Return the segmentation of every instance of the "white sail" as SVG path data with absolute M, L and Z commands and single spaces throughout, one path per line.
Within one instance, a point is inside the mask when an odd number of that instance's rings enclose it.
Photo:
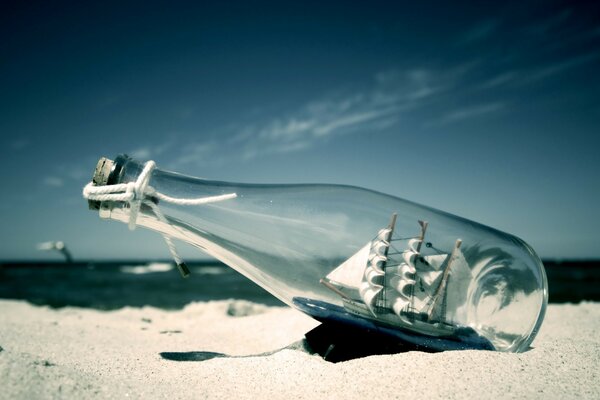
M 359 289 L 359 293 L 363 301 L 371 312 L 375 315 L 373 307 L 377 304 L 379 296 L 383 289 L 383 284 L 385 272 L 383 269 L 387 261 L 387 255 L 389 248 L 389 241 L 391 233 L 391 229 L 382 229 L 379 232 L 376 240 L 372 242 L 370 249 L 369 260 L 364 271 L 363 280 Z
M 415 266 L 417 273 L 417 281 L 414 288 L 411 306 L 416 312 L 426 312 L 428 307 L 431 305 L 432 298 L 440 284 L 449 255 L 447 254 L 434 255 L 419 257 L 416 259 Z
M 419 271 L 419 277 L 421 282 L 425 285 L 430 286 L 436 284 L 442 274 L 443 270 L 442 266 L 448 257 L 448 254 L 442 254 L 440 255 L 435 255 L 420 257 L 416 260 L 415 264 L 415 268 Z
M 445 303 L 446 319 L 452 321 L 459 323 L 463 323 L 467 322 L 466 308 L 468 288 L 472 280 L 472 272 L 461 250 L 457 249 L 455 256 L 452 262 L 447 283 L 445 290 Z
M 398 297 L 394 299 L 395 300 L 391 303 L 391 307 L 395 314 L 399 315 L 410 305 L 410 301 L 408 300 L 404 297 Z
M 391 233 L 392 233 L 392 229 L 390 228 L 383 228 L 385 229 L 381 229 L 378 233 L 377 239 L 378 239 L 381 241 L 389 242 Z
M 367 283 L 372 286 L 383 286 L 382 279 L 384 275 L 384 273 L 372 268 L 368 268 L 365 272 L 365 273 L 364 277 Z
M 387 260 L 387 257 L 374 254 L 369 255 L 369 263 L 371 267 L 379 272 L 383 273 L 383 268 Z
M 418 253 L 418 247 L 422 242 L 422 240 L 417 238 L 413 238 L 408 241 L 408 247 L 412 253 Z
M 371 249 L 371 244 L 370 242 L 362 248 L 355 254 L 326 276 L 327 279 L 331 282 L 344 287 L 352 289 L 357 289 L 361 285 L 365 271 L 365 266 L 368 262 Z
M 374 242 L 372 248 L 372 250 L 375 254 L 376 255 L 380 257 L 384 257 L 387 252 L 389 247 L 389 243 L 385 241 L 381 240 L 377 240 L 379 241 Z
M 418 256 L 416 248 L 409 245 L 409 249 L 402 254 L 402 260 L 398 266 L 386 269 L 386 281 L 385 306 L 393 310 L 398 315 L 408 307 L 411 303 L 411 299 L 418 272 L 415 267 L 414 261 Z
M 360 286 L 359 292 L 362 299 L 372 313 L 375 315 L 373 308 L 375 305 L 378 296 L 382 290 L 384 286 L 373 285 L 369 285 L 367 281 Z
M 389 278 L 389 286 L 395 290 L 399 296 L 404 297 L 409 300 L 413 289 L 414 283 L 415 285 L 415 280 L 404 276 L 396 275 Z
M 382 283 L 384 274 L 383 268 L 387 260 L 386 254 L 389 247 L 389 241 L 392 231 L 389 227 L 379 231 L 376 239 L 368 243 L 351 257 L 327 275 L 326 278 L 329 282 L 342 288 L 358 290 L 361 298 L 370 308 L 374 305 L 383 287 Z

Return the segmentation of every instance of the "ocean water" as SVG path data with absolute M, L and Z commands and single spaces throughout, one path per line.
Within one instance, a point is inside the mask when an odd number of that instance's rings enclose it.
M 280 301 L 254 283 L 228 267 L 217 262 L 188 263 L 192 274 L 184 280 L 171 262 L 133 262 L 114 261 L 110 262 L 81 262 L 69 264 L 57 262 L 0 262 L 0 298 L 25 300 L 31 303 L 53 307 L 74 306 L 108 310 L 130 306 L 134 307 L 151 306 L 167 309 L 179 309 L 191 302 L 236 298 L 269 305 L 283 305 Z M 555 303 L 589 301 L 600 301 L 600 261 L 544 261 L 549 283 L 549 301 Z
M 53 263 L 0 263 L 0 298 L 26 300 L 34 304 L 47 305 L 54 307 L 75 306 L 109 310 L 129 306 L 137 307 L 152 306 L 167 309 L 179 309 L 191 302 L 230 299 L 243 299 L 268 305 L 283 305 L 280 301 L 254 283 L 225 265 L 217 263 L 187 263 L 192 273 L 187 279 L 182 277 L 172 262 L 117 262 Z

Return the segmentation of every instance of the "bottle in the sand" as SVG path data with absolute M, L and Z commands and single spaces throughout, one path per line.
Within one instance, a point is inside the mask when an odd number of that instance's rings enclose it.
M 194 178 L 154 168 L 154 162 L 142 163 L 121 155 L 113 161 L 104 158 L 99 161 L 93 180 L 84 190 L 84 195 L 101 217 L 129 223 L 130 227 L 143 226 L 163 234 L 183 272 L 187 272 L 170 238 L 182 240 L 195 246 L 241 273 L 281 300 L 321 321 L 377 333 L 405 342 L 437 350 L 472 348 L 492 349 L 500 351 L 522 351 L 528 348 L 540 328 L 547 303 L 547 282 L 542 263 L 530 246 L 514 236 L 459 217 L 402 199 L 361 188 L 337 185 L 278 185 L 240 184 Z

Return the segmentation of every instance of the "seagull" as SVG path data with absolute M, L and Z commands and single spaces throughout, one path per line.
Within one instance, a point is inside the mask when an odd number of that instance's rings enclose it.
M 47 242 L 39 243 L 36 248 L 41 251 L 50 251 L 55 250 L 60 252 L 64 256 L 67 263 L 72 263 L 73 259 L 70 252 L 66 247 L 65 243 L 62 241 L 49 241 Z

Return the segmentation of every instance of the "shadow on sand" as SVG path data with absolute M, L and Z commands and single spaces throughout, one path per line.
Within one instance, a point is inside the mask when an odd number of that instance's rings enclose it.
M 164 360 L 183 362 L 197 362 L 206 361 L 217 358 L 245 358 L 269 356 L 283 350 L 296 350 L 311 354 L 313 353 L 307 344 L 305 340 L 300 340 L 282 348 L 267 352 L 249 355 L 228 355 L 223 353 L 207 351 L 172 352 L 163 352 L 159 353 Z
M 337 327 L 333 328 L 325 323 L 306 334 L 305 338 L 280 349 L 259 354 L 239 356 L 234 356 L 216 352 L 202 351 L 178 352 L 161 352 L 160 356 L 164 359 L 172 361 L 205 361 L 217 358 L 244 358 L 269 356 L 283 350 L 296 350 L 312 355 L 319 354 L 325 361 L 336 363 L 375 355 L 394 354 L 412 351 L 418 351 L 431 352 L 431 350 L 418 346 L 400 343 L 396 340 L 392 340 L 384 336 L 371 334 L 349 329 L 341 330 Z

